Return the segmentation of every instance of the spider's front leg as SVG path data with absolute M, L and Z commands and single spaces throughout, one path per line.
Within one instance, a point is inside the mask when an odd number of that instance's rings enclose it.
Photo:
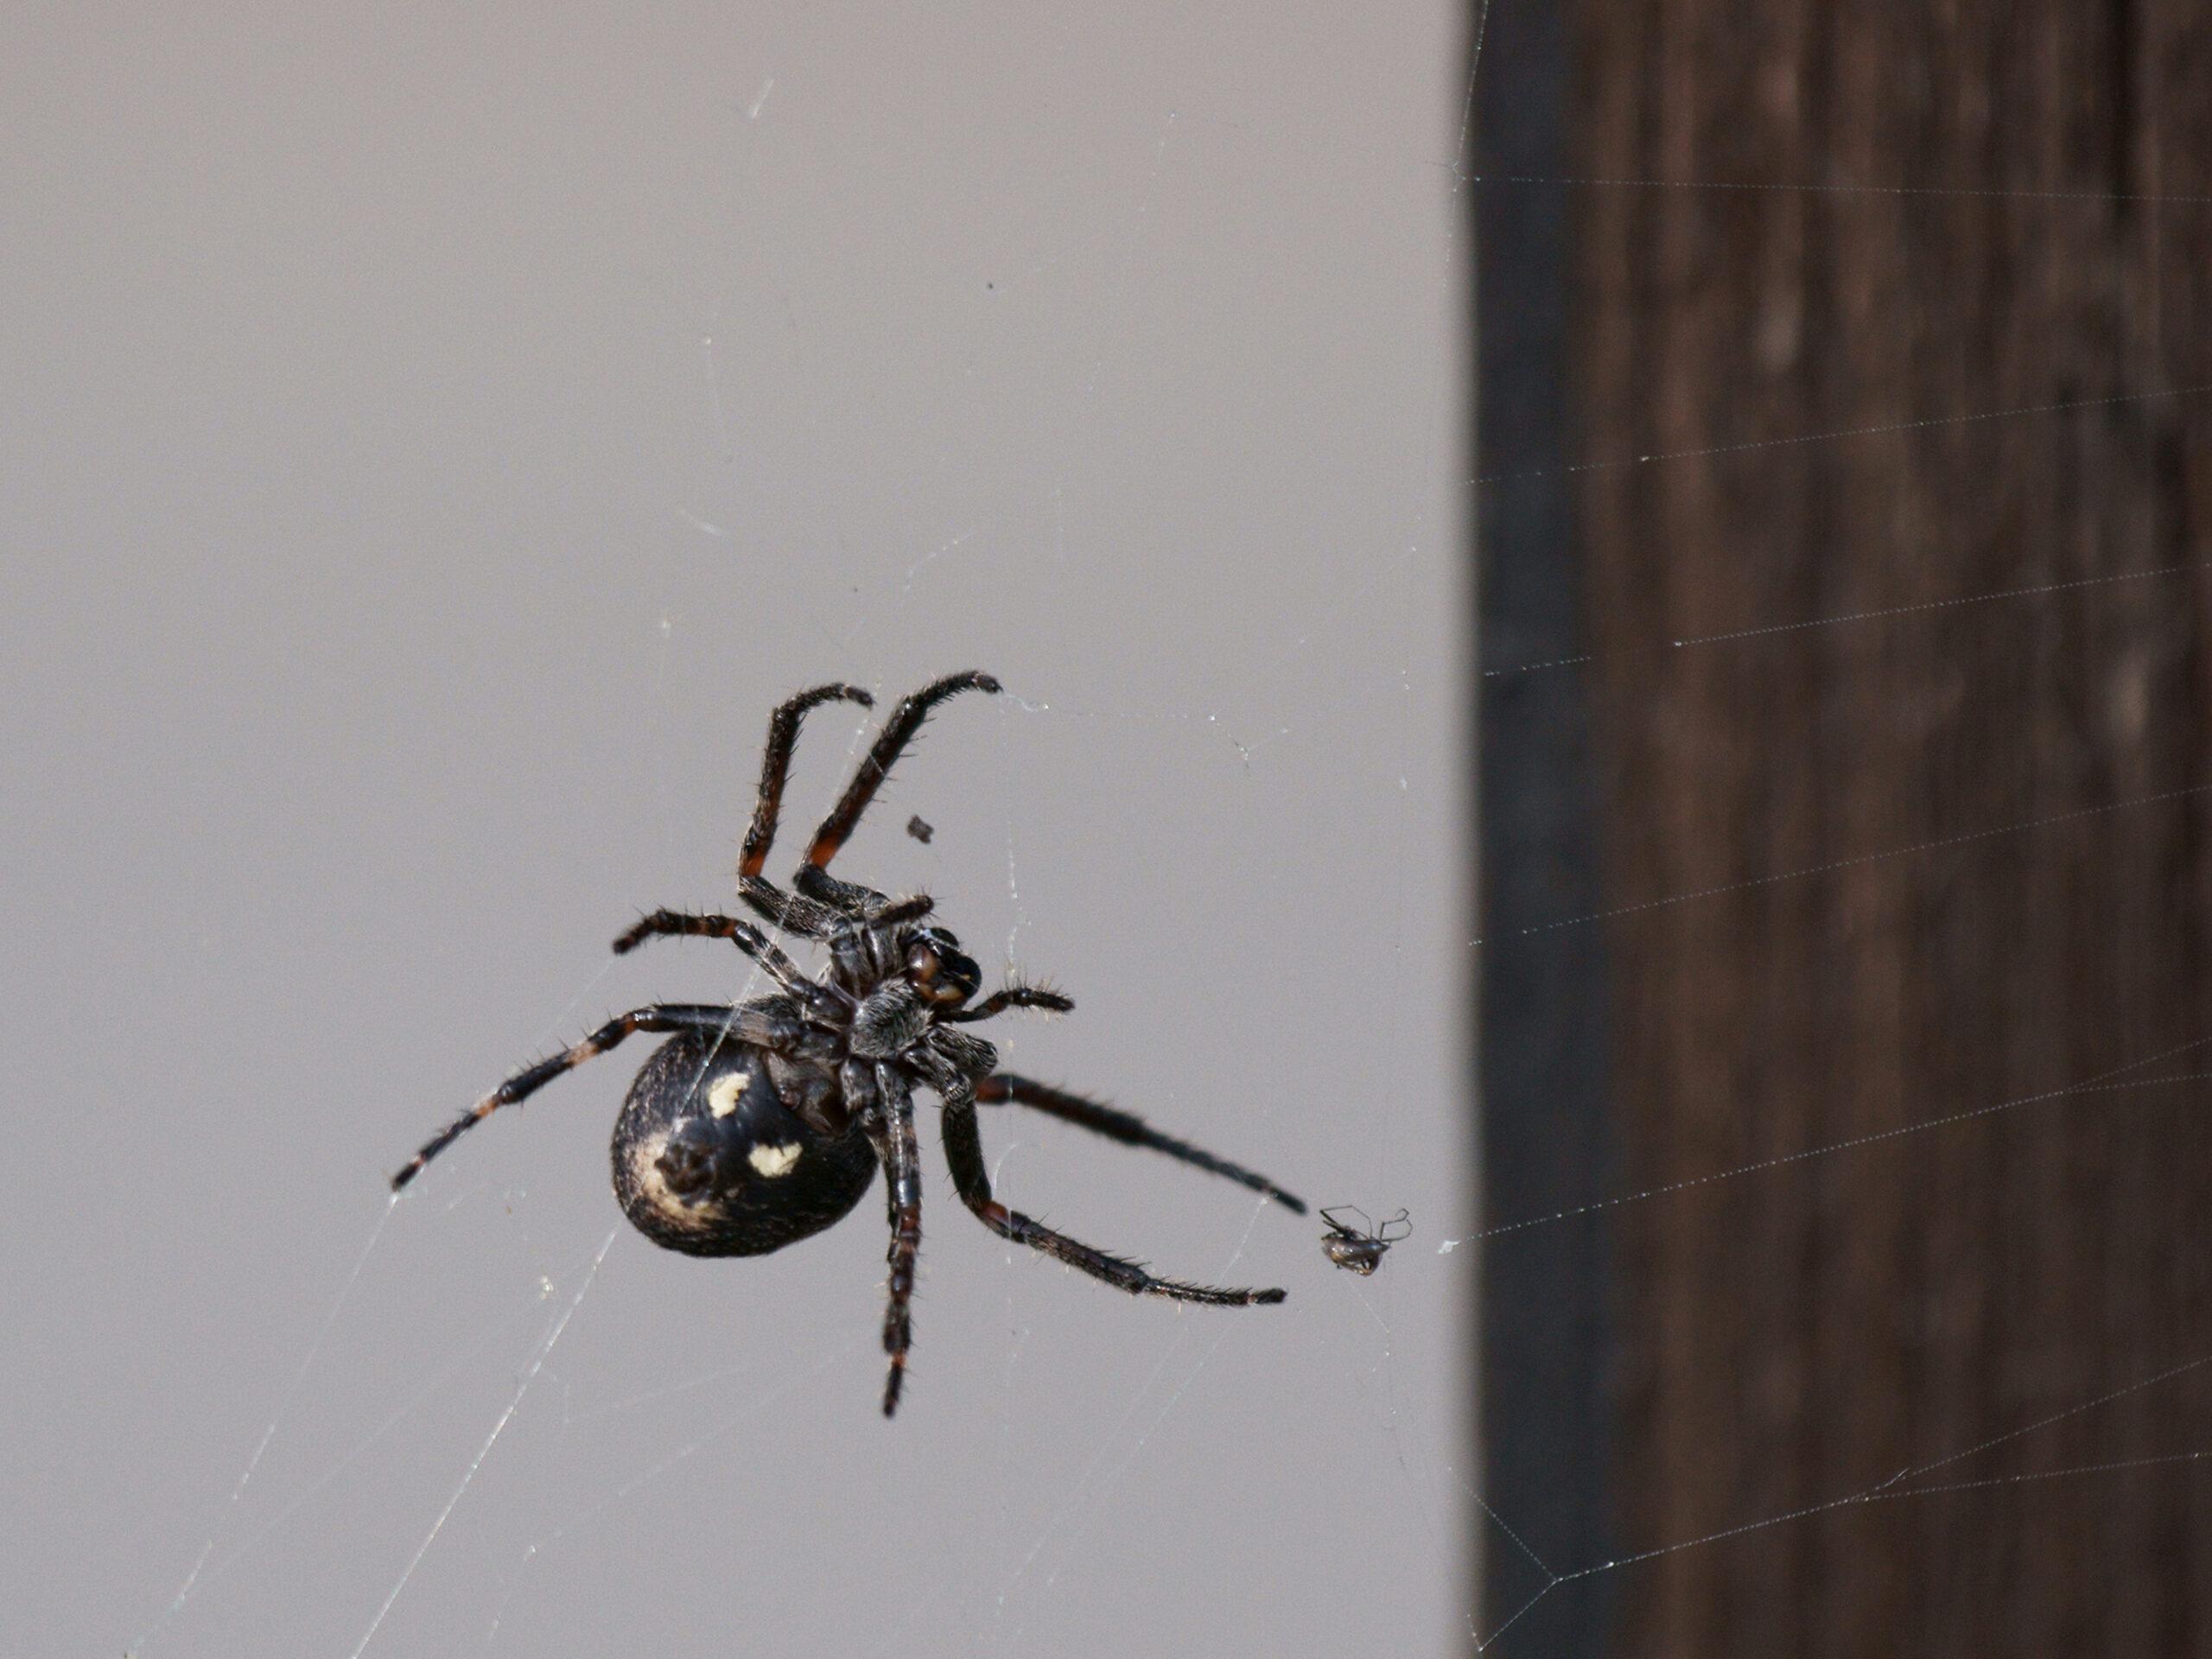
M 972 1023 L 987 1020 L 1011 1008 L 1035 1008 L 1054 1013 L 1071 1012 L 1075 1005 L 1071 997 L 1048 989 L 1014 982 L 992 994 L 982 1001 L 967 1007 L 939 1014 L 937 1018 L 944 1023 Z
M 829 876 L 827 868 L 851 835 L 893 765 L 938 703 L 964 690 L 977 690 L 995 695 L 1002 687 L 991 674 L 971 670 L 945 677 L 903 698 L 887 718 L 878 737 L 836 804 L 817 829 L 793 882 L 800 893 L 831 906 L 858 912 L 874 897 L 868 889 Z
M 761 874 L 777 830 L 783 794 L 800 724 L 808 710 L 830 701 L 846 701 L 872 708 L 874 696 L 861 687 L 831 683 L 810 689 L 790 698 L 772 713 L 763 753 L 762 769 L 754 811 L 742 846 L 738 874 L 740 895 L 754 912 L 785 931 L 817 938 L 836 919 L 838 912 L 814 900 L 783 892 Z
M 860 687 L 831 683 L 794 695 L 772 713 L 764 748 L 762 770 L 754 812 L 742 846 L 739 870 L 741 876 L 760 876 L 773 842 L 791 757 L 801 722 L 807 711 L 826 702 L 842 699 L 872 708 L 873 695 Z
M 1264 1194 L 1298 1214 L 1306 1213 L 1306 1203 L 1265 1176 L 1157 1129 L 1136 1115 L 1077 1093 L 1009 1073 L 999 1073 L 983 1078 L 976 1084 L 976 1099 L 982 1104 L 1018 1103 L 1128 1145 L 1148 1147 Z

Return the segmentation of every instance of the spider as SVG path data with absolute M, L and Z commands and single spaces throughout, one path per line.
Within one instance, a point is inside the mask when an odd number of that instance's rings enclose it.
M 1412 1230 L 1408 1212 L 1403 1209 L 1376 1228 L 1365 1213 L 1350 1205 L 1322 1209 L 1319 1215 L 1331 1230 L 1323 1236 L 1323 1249 L 1334 1265 L 1365 1277 L 1372 1274 L 1390 1247 L 1410 1235 Z M 1338 1211 L 1347 1211 L 1367 1224 L 1365 1231 L 1335 1218 Z M 1394 1233 L 1391 1229 L 1402 1226 L 1405 1230 Z
M 1306 1204 L 1265 1177 L 1153 1128 L 1140 1117 L 1085 1096 L 997 1070 L 995 1047 L 961 1028 L 1015 1007 L 1068 1012 L 1071 999 L 1015 982 L 975 1002 L 982 971 L 950 931 L 925 920 L 935 908 L 928 895 L 892 898 L 828 872 L 892 767 L 937 704 L 964 690 L 1000 691 L 993 677 L 973 671 L 941 678 L 898 702 L 807 849 L 789 893 L 763 877 L 799 726 L 809 709 L 835 700 L 874 706 L 867 690 L 835 683 L 798 693 L 771 716 L 756 804 L 741 852 L 737 894 L 754 913 L 785 933 L 819 944 L 829 958 L 819 978 L 808 976 L 762 929 L 741 918 L 654 910 L 613 942 L 619 955 L 658 936 L 726 939 L 754 961 L 778 991 L 734 1006 L 655 1003 L 612 1019 L 573 1047 L 516 1073 L 430 1139 L 391 1180 L 396 1193 L 471 1127 L 640 1031 L 670 1034 L 632 1083 L 610 1146 L 613 1188 L 627 1219 L 658 1246 L 702 1256 L 763 1255 L 824 1230 L 850 1212 L 883 1166 L 890 1236 L 883 1343 L 890 1361 L 881 1409 L 896 1412 L 913 1335 L 910 1306 L 919 1243 L 921 1189 L 913 1096 L 918 1086 L 938 1096 L 946 1156 L 958 1196 L 990 1230 L 1131 1293 L 1222 1306 L 1281 1303 L 1284 1289 L 1224 1288 L 1166 1278 L 1050 1229 L 996 1200 L 985 1167 L 976 1108 L 1015 1103 L 1230 1179 L 1303 1215 Z

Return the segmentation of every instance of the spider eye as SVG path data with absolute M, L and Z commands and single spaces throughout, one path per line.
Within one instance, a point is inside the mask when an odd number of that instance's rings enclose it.
M 970 999 L 981 985 L 981 971 L 976 963 L 953 949 L 951 937 L 940 930 L 927 930 L 918 934 L 906 950 L 906 966 L 908 981 L 927 1001 L 944 1007 L 957 1007 Z

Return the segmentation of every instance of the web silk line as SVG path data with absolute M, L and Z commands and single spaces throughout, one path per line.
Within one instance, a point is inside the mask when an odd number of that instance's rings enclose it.
M 1904 1470 L 1885 1484 L 1885 1487 L 1916 1479 L 1920 1476 L 1948 1465 L 2135 1393 L 2212 1364 L 2212 1354 L 2207 1354 L 2128 1384 L 2077 1406 L 2048 1416 L 1941 1459 Z M 1953 1490 L 1949 1488 L 1911 1488 L 1915 1491 Z M 1997 1484 L 1967 1482 L 1967 1485 Z
M 1478 184 L 1574 188 L 1632 188 L 1722 193 L 1957 198 L 1980 200 L 2034 200 L 2090 204 L 2132 203 L 2164 206 L 2212 205 L 2212 194 L 1900 185 L 1847 182 L 1769 182 L 1542 175 L 1473 175 L 1469 181 Z
M 760 1421 L 766 1409 L 804 1388 L 810 1388 L 835 1367 L 847 1363 L 862 1346 L 863 1339 L 856 1337 L 747 1404 L 744 1409 L 677 1448 L 552 1531 L 528 1545 L 513 1572 L 518 1581 L 539 1554 L 697 1453 L 749 1422 Z M 570 1421 L 579 1422 L 723 1376 L 732 1370 L 759 1370 L 769 1367 L 757 1364 L 715 1373 L 671 1389 L 658 1390 Z M 487 1644 L 493 1639 L 519 1586 L 512 1585 L 499 1603 L 484 1636 Z
M 201 1575 L 268 1450 L 321 1352 L 397 1207 L 398 1194 L 388 1194 L 384 1208 L 303 1357 L 219 1514 L 219 1520 L 177 1592 L 158 1618 L 126 1647 L 126 1655 L 135 1656 L 186 1606 L 202 1581 Z
M 1561 1575 L 1557 1583 L 1562 1585 L 1643 1562 L 1849 1507 L 1942 1493 L 1982 1490 L 2136 1468 L 2201 1461 L 2209 1454 L 2201 1451 L 2108 1462 L 1924 1487 L 1891 1488 L 1888 1484 L 1853 1494 L 1620 1558 Z
M 246 1559 L 292 1516 L 346 1473 L 395 1428 L 442 1392 L 461 1370 L 500 1339 L 531 1307 L 541 1304 L 545 1298 L 534 1292 L 524 1306 L 501 1319 L 386 1417 L 318 1478 L 301 1491 L 272 1517 L 214 1564 L 201 1578 L 202 1590 L 223 1580 L 236 1565 Z
M 2097 1474 L 2197 1463 L 2212 1455 L 2203 1451 L 2155 1455 L 2005 1476 L 1926 1484 L 1910 1484 L 1916 1478 L 2211 1364 L 2212 1354 L 2205 1354 L 1936 1460 L 1903 1470 L 1875 1485 L 1851 1494 L 1562 1573 L 1547 1572 L 1549 1580 L 1486 1637 L 1477 1637 L 1477 1651 L 1485 1650 L 1548 1595 L 1560 1586 L 1686 1550 L 1695 1548 L 1853 1506 L 1910 1497 L 1981 1491 Z
M 1953 416 L 1925 417 L 1790 436 L 1654 452 L 1631 456 L 1581 461 L 1550 467 L 1478 475 L 1465 481 L 1481 487 L 1509 481 L 1567 476 L 1686 459 L 1722 456 L 1847 439 L 1891 435 L 1993 422 L 2007 418 L 2135 404 L 2152 401 L 2179 399 L 2212 391 L 2212 383 L 2185 387 L 2055 402 Z
M 1660 1197 L 1817 1159 L 1844 1151 L 1895 1140 L 1996 1115 L 2021 1107 L 2071 1096 L 2205 1080 L 2212 1074 L 2193 1073 L 2120 1084 L 2110 1080 L 2212 1042 L 2205 1036 L 2096 1075 L 2082 1082 L 1783 1154 L 1534 1217 L 1502 1224 L 1440 1243 L 1437 1255 L 1449 1254 L 1459 1246 L 1622 1207 Z
M 2212 783 L 2153 793 L 1947 837 L 1943 837 L 1607 909 L 1549 922 L 1530 925 L 1508 933 L 1478 936 L 1467 942 L 1471 949 L 1642 913 L 1728 893 L 1742 892 L 1800 879 L 1885 861 L 1919 853 L 1961 846 L 2148 805 L 2196 797 L 2212 791 Z
M 367 1648 L 509 1423 L 595 1280 L 595 1275 L 620 1231 L 619 1225 L 608 1231 L 573 1297 L 550 1331 L 517 1384 L 510 1400 L 466 1470 L 463 1476 L 348 1658 L 358 1659 Z
M 1997 590 L 1811 619 L 1684 637 L 1626 652 L 1590 653 L 1484 669 L 1484 679 L 1532 674 L 1605 660 L 1618 661 L 1628 657 L 1660 657 L 1674 651 L 1992 603 L 2008 599 L 2042 596 L 2194 573 L 2212 569 L 2212 560 L 2194 560 L 2147 569 Z
M 1472 134 L 1472 124 L 1480 60 L 1485 39 L 1491 0 L 1482 0 L 1472 44 L 1467 87 L 1462 111 L 1462 120 L 1458 149 L 1452 170 L 1454 176 L 1452 194 L 1456 197 L 1464 183 L 1482 181 L 1480 175 L 1469 175 L 1465 169 Z

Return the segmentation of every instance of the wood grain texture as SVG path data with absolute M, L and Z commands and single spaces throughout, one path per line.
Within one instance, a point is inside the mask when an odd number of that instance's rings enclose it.
M 1623 1182 L 1637 1192 L 1873 1136 L 1888 1138 L 1616 1209 L 1618 1548 L 1668 1552 L 1618 1570 L 1620 1651 L 1647 1655 L 2196 1654 L 2212 1648 L 2212 1459 L 2026 1481 L 2016 1477 L 2212 1451 L 2212 1083 L 2145 1081 L 2212 1071 L 2212 569 L 2145 575 L 2212 558 L 2212 18 L 2178 0 L 2082 4 L 1603 3 L 1575 10 L 1574 168 L 1587 179 L 1686 181 L 1573 187 L 1575 460 L 1604 463 L 1574 474 L 1610 906 L 1646 906 L 1605 921 Z M 1986 1109 L 2096 1080 L 2139 1084 Z

